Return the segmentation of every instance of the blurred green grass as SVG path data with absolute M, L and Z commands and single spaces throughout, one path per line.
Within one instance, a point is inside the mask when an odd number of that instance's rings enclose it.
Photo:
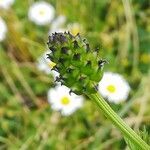
M 47 48 L 46 44 L 49 30 L 49 26 L 44 26 L 40 27 L 29 21 L 27 15 L 31 0 L 23 1 L 16 0 L 14 4 L 10 10 L 4 11 L 0 10 L 0 16 L 4 18 L 8 27 L 7 39 L 0 43 L 0 149 L 37 149 L 41 150 L 52 149 L 65 150 L 73 149 L 77 150 L 86 149 L 92 150 L 107 149 L 117 150 L 126 148 L 123 138 L 120 134 L 105 118 L 90 101 L 86 100 L 84 107 L 69 117 L 63 117 L 58 113 L 51 110 L 47 100 L 47 92 L 49 88 L 53 87 L 54 84 L 52 75 L 45 75 L 36 68 L 36 64 L 37 60 Z M 67 23 L 78 22 L 83 26 L 84 30 L 83 35 L 88 38 L 93 47 L 101 46 L 101 55 L 109 61 L 109 65 L 105 67 L 106 72 L 107 70 L 123 74 L 130 83 L 132 90 L 130 95 L 128 101 L 122 104 L 118 105 L 111 104 L 114 110 L 121 114 L 131 126 L 137 130 L 145 126 L 150 133 L 150 77 L 150 28 L 149 23 L 150 17 L 149 1 L 143 0 L 135 0 L 131 1 L 127 0 L 118 1 L 102 0 L 66 0 L 64 1 L 56 0 L 49 1 L 56 9 L 56 16 L 63 14 L 67 17 Z

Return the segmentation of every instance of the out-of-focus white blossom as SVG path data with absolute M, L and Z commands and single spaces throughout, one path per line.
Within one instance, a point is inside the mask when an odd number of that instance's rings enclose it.
M 55 32 L 63 32 L 67 31 L 68 33 L 68 31 L 72 33 L 74 36 L 78 34 L 76 33 L 82 33 L 83 29 L 82 25 L 76 22 L 75 23 L 71 23 L 67 25 L 65 25 L 66 21 L 66 17 L 62 15 L 59 16 L 52 22 L 51 27 L 49 33 L 50 34 L 54 33 Z
M 45 25 L 51 23 L 52 19 L 53 19 L 55 14 L 55 10 L 53 6 L 52 5 L 48 3 L 43 1 L 38 1 L 40 2 L 36 2 L 31 5 L 29 9 L 28 15 L 29 19 L 35 23 L 35 24 L 40 25 Z
M 73 93 L 69 94 L 70 89 L 65 86 L 58 85 L 57 87 L 53 88 L 48 91 L 48 101 L 50 104 L 52 109 L 58 111 L 60 111 L 62 115 L 66 116 L 70 115 L 76 111 L 78 109 L 83 106 L 83 98 L 81 96 L 77 96 L 77 95 Z
M 5 21 L 0 17 L 0 41 L 3 41 L 4 40 L 6 36 L 7 28 Z
M 58 16 L 51 24 L 51 27 L 49 33 L 50 34 L 51 34 L 55 32 L 65 32 L 66 30 L 64 26 L 66 21 L 66 17 L 63 15 Z
M 130 92 L 130 87 L 129 85 L 121 75 L 116 73 L 115 73 L 108 72 L 104 73 L 103 77 L 99 84 L 98 88 L 100 93 L 101 93 L 103 97 L 107 98 L 110 102 L 117 103 L 119 103 L 127 99 L 128 98 L 129 90 Z
M 72 23 L 67 25 L 67 30 L 71 32 L 74 36 L 77 35 L 77 34 L 82 32 L 83 30 L 83 26 L 82 28 L 81 24 L 77 23 Z
M 0 8 L 5 9 L 9 9 L 12 4 L 13 4 L 15 0 L 0 0 Z
M 37 68 L 47 74 L 52 74 L 54 77 L 55 79 L 58 75 L 59 77 L 59 73 L 53 70 L 51 70 L 56 64 L 53 62 L 49 60 L 51 59 L 47 59 L 47 54 L 51 53 L 49 52 L 51 51 L 47 51 L 38 59 Z

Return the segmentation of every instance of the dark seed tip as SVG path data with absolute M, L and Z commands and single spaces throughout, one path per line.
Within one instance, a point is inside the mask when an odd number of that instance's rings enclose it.
M 102 60 L 102 59 L 98 61 L 98 65 L 101 67 L 106 63 L 108 63 L 107 60 Z
M 67 71 L 67 73 L 71 73 L 73 70 L 74 69 L 68 68 Z
M 98 84 L 94 86 L 96 87 L 94 87 L 97 92 L 98 90 L 98 85 Z
M 87 62 L 88 67 L 89 66 L 91 65 L 91 61 L 89 59 Z
M 78 42 L 76 40 L 72 42 L 74 43 L 74 48 L 79 48 Z
M 87 52 L 90 51 L 90 47 L 88 43 L 86 43 L 86 50 Z
M 73 92 L 72 88 L 69 92 L 69 94 L 70 96 L 72 92 L 73 94 Z
M 79 60 L 80 58 L 80 54 L 78 53 L 76 54 L 74 54 L 73 59 L 75 60 Z
M 64 61 L 64 59 L 63 58 L 59 58 L 58 62 L 59 61 L 61 63 L 65 62 Z
M 61 50 L 62 53 L 67 54 L 68 52 L 68 48 L 66 47 L 62 47 Z

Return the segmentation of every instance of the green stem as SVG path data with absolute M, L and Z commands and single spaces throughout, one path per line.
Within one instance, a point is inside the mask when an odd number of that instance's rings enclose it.
M 95 94 L 90 94 L 92 95 L 87 94 L 88 97 L 95 102 L 98 106 L 103 112 L 106 117 L 111 120 L 114 125 L 121 131 L 123 135 L 129 139 L 129 140 L 135 144 L 135 146 L 142 150 L 150 150 L 150 146 L 148 146 L 148 144 L 141 139 L 129 126 L 116 114 L 103 98 L 97 93 Z

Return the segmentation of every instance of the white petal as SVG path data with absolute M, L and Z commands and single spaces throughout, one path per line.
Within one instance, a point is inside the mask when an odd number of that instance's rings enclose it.
M 56 30 L 62 27 L 66 21 L 66 17 L 62 15 L 58 16 L 52 23 L 51 26 L 51 30 Z
M 3 41 L 4 40 L 6 36 L 7 28 L 5 21 L 0 17 L 0 41 Z
M 14 0 L 0 0 L 0 8 L 7 9 L 14 3 Z

